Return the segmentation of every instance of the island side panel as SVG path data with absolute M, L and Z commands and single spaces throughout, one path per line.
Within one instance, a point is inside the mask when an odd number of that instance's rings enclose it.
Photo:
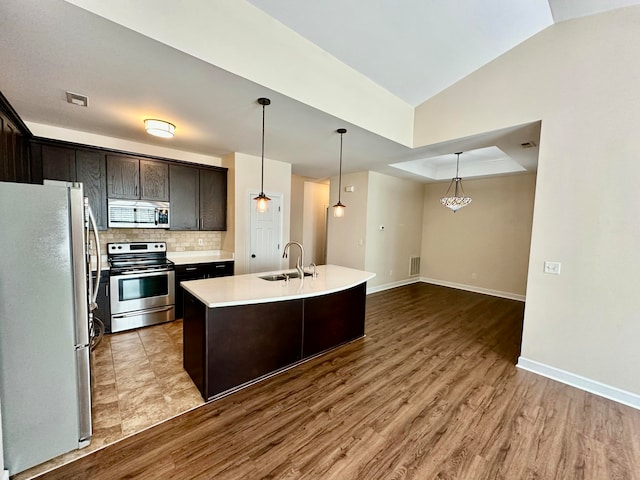
M 206 399 L 206 387 L 205 383 L 206 377 L 205 367 L 206 347 L 206 321 L 207 307 L 187 291 L 184 291 L 183 342 L 183 366 L 204 398 Z
M 364 336 L 365 328 L 366 282 L 347 290 L 322 296 L 312 297 L 304 299 L 304 317 L 303 358 L 306 358 L 360 337 Z
M 207 392 L 206 399 L 210 399 L 226 391 L 250 382 L 301 360 L 302 318 L 303 300 L 296 300 L 227 307 L 209 308 L 207 323 Z

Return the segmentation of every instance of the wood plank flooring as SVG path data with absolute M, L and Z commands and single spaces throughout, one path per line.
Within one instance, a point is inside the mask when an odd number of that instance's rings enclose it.
M 523 303 L 419 283 L 367 296 L 367 336 L 224 399 L 216 400 L 39 477 L 43 479 L 396 479 L 593 479 L 640 479 L 640 411 L 604 399 L 515 368 L 520 346 Z

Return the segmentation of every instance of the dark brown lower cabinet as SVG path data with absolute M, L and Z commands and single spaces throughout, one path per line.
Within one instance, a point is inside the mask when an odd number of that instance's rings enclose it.
M 350 341 L 364 336 L 366 291 L 366 282 L 345 291 L 319 296 L 300 299 L 240 306 L 209 308 L 186 291 L 184 296 L 183 345 L 183 364 L 205 400 L 212 399 L 251 383 L 261 378 L 295 364 L 305 359 Z
M 316 297 L 311 297 L 304 300 L 304 321 L 303 358 L 309 357 L 354 339 L 364 336 L 364 326 L 366 295 L 366 284 L 362 284 L 344 291 Z

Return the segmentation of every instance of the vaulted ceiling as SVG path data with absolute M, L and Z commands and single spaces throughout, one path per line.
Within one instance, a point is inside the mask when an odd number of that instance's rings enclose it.
M 539 124 L 519 126 L 441 145 L 413 148 L 413 108 L 548 26 L 573 18 L 638 3 L 630 0 L 526 0 L 462 0 L 454 2 L 340 0 L 192 0 L 184 3 L 165 0 L 48 0 L 4 0 L 0 4 L 0 89 L 36 135 L 66 138 L 93 144 L 106 143 L 108 137 L 219 157 L 233 151 L 260 155 L 261 108 L 255 100 L 266 95 L 273 103 L 267 108 L 266 157 L 292 163 L 294 173 L 319 178 L 336 175 L 339 139 L 335 129 L 345 127 L 344 171 L 374 170 L 417 178 L 414 173 L 388 167 L 392 163 L 411 161 L 455 161 L 453 152 L 496 146 L 527 170 L 535 170 L 537 148 L 522 150 L 519 144 L 538 140 Z M 177 125 L 176 136 L 170 140 L 157 139 L 144 134 L 142 120 L 149 117 L 166 119 Z M 66 103 L 66 90 L 89 96 L 87 108 Z

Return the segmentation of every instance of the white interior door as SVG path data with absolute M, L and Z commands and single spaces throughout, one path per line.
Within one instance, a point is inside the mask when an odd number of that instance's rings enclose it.
M 249 233 L 250 237 L 249 246 L 249 272 L 252 273 L 282 269 L 282 195 L 268 194 L 271 200 L 268 204 L 268 208 L 266 212 L 260 213 L 256 211 L 256 203 L 254 199 L 258 193 L 252 193 L 248 203 L 250 210 L 249 214 L 250 220 L 250 224 Z

